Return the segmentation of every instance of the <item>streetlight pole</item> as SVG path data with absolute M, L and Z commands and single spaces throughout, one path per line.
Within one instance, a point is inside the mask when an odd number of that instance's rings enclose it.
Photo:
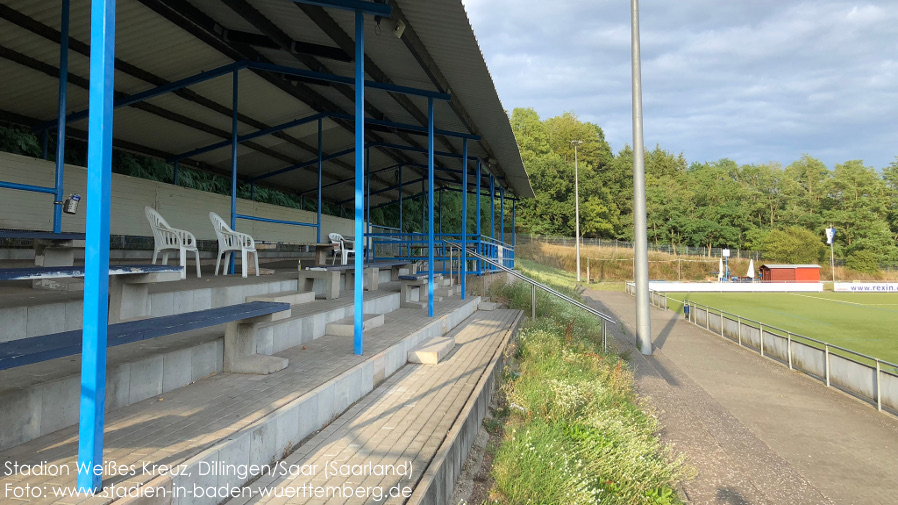
M 579 210 L 578 172 L 578 162 L 577 147 L 583 143 L 581 140 L 574 140 L 570 142 L 574 146 L 575 154 L 575 240 L 576 248 L 576 275 L 578 284 L 581 280 L 581 268 L 580 241 Z

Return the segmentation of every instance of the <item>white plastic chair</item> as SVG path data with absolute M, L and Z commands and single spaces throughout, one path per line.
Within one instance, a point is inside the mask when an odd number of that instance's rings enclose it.
M 343 236 L 337 233 L 329 233 L 329 238 L 334 247 L 334 256 L 331 264 L 335 263 L 337 253 L 342 253 L 342 265 L 347 265 L 348 261 L 348 254 L 356 254 L 354 249 L 355 245 L 354 241 L 345 239 Z
M 222 256 L 231 251 L 240 251 L 242 262 L 242 277 L 247 278 L 248 253 L 253 253 L 255 262 L 255 268 L 256 276 L 259 276 L 258 254 L 254 246 L 254 240 L 250 235 L 234 231 L 226 223 L 220 216 L 213 212 L 209 212 L 209 216 L 218 239 L 218 254 L 216 264 L 215 275 L 218 275 L 218 271 Z M 225 256 L 225 261 L 222 273 L 226 274 L 230 260 L 229 256 Z
M 167 265 L 170 251 L 175 250 L 179 252 L 180 264 L 182 268 L 181 273 L 181 278 L 186 279 L 186 270 L 187 252 L 195 253 L 197 272 L 197 277 L 201 278 L 200 261 L 196 238 L 188 231 L 171 227 L 159 213 L 149 206 L 145 206 L 145 214 L 151 227 L 154 238 L 154 251 L 152 264 L 156 264 L 159 253 L 162 252 L 162 263 Z

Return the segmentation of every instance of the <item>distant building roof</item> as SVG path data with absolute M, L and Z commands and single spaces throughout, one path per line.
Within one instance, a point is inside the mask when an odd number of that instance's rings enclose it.
M 780 269 L 808 268 L 821 268 L 820 265 L 812 264 L 764 264 L 759 268 Z

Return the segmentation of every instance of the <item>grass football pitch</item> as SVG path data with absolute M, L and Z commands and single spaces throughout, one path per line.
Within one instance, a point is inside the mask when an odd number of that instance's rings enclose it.
M 824 292 L 820 293 L 669 293 L 669 308 L 682 314 L 682 301 L 687 300 L 780 328 L 804 336 L 830 343 L 883 360 L 898 364 L 898 293 L 862 293 Z

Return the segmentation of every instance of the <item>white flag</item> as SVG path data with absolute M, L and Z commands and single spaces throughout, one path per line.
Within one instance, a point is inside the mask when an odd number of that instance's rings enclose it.
M 832 227 L 830 228 L 825 229 L 826 239 L 827 237 L 827 243 L 828 245 L 832 245 L 836 232 L 836 228 Z
M 720 281 L 724 278 L 723 265 L 723 260 L 722 256 L 719 260 L 718 275 L 718 281 Z
M 750 261 L 746 277 L 753 279 L 755 275 L 755 271 L 753 263 L 753 259 L 750 259 Z

